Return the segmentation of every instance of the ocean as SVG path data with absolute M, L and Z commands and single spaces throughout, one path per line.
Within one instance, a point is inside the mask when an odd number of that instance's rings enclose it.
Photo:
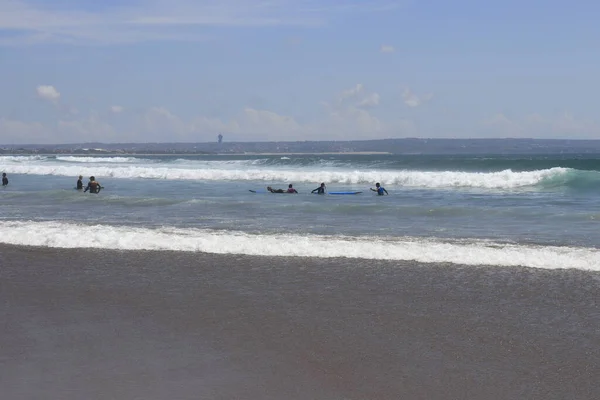
M 600 155 L 466 156 L 335 154 L 309 155 L 80 156 L 70 155 L 42 155 L 0 156 L 0 170 L 7 173 L 11 183 L 0 191 L 0 242 L 13 245 L 130 250 L 168 250 L 225 254 L 394 260 L 472 265 L 516 266 L 600 270 Z M 77 175 L 84 175 L 84 186 L 93 174 L 104 188 L 99 195 L 74 191 Z M 299 191 L 298 195 L 253 193 L 249 190 L 264 191 L 267 186 L 285 189 L 290 182 Z M 362 191 L 356 195 L 318 195 L 309 193 L 325 182 L 328 191 Z M 379 181 L 390 195 L 380 197 L 370 190 Z
M 0 193 L 0 387 L 6 399 L 205 399 L 310 400 L 483 399 L 584 400 L 600 398 L 600 330 L 600 228 L 600 156 L 553 155 L 517 156 L 458 156 L 326 154 L 317 155 L 121 156 L 30 155 L 0 157 L 0 167 L 11 181 Z M 98 195 L 74 190 L 78 175 L 93 176 L 105 187 Z M 361 191 L 357 195 L 310 194 L 323 181 L 329 191 Z M 299 194 L 259 193 L 269 186 L 285 189 L 291 182 Z M 370 190 L 379 181 L 390 194 L 380 197 Z

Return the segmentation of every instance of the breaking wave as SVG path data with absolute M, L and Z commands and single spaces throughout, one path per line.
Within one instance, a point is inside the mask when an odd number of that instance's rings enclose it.
M 522 245 L 490 242 L 481 240 L 447 240 L 405 237 L 389 238 L 280 234 L 276 235 L 166 227 L 155 229 L 134 227 L 101 225 L 93 226 L 62 222 L 0 221 L 0 243 L 31 246 L 42 246 L 64 248 L 91 248 L 133 250 L 161 250 L 270 256 L 281 256 L 373 259 L 414 261 L 426 263 L 451 263 L 467 265 L 520 266 L 551 269 L 562 268 L 573 268 L 587 270 L 600 270 L 600 250 L 592 248 Z

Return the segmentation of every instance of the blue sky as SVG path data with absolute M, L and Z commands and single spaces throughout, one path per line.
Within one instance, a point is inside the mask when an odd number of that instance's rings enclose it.
M 0 0 L 0 144 L 20 143 L 213 141 L 220 131 L 227 140 L 341 140 L 404 137 L 451 138 L 480 137 L 516 137 L 600 139 L 600 115 L 597 95 L 600 91 L 600 23 L 600 3 L 588 1 L 531 0 L 527 1 L 410 1 L 222 0 L 82 1 Z

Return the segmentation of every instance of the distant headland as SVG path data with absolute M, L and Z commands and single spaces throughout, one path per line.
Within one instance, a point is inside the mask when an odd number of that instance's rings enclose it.
M 434 139 L 405 138 L 397 139 L 346 141 L 224 142 L 184 143 L 94 143 L 43 145 L 39 144 L 19 145 L 0 145 L 0 154 L 29 154 L 128 155 L 199 155 L 203 154 L 218 155 L 260 155 L 313 154 L 468 154 L 600 154 L 600 140 L 537 139 Z

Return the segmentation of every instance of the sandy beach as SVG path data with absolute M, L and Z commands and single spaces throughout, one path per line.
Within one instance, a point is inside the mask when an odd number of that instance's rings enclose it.
M 581 271 L 462 266 L 355 260 L 214 255 L 177 252 L 138 252 L 54 249 L 0 245 L 0 388 L 5 399 L 500 399 L 600 399 L 600 344 L 599 273 Z

